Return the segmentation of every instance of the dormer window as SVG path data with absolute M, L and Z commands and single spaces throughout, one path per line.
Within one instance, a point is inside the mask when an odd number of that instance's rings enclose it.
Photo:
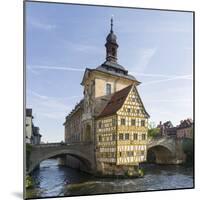
M 106 95 L 110 95 L 111 93 L 111 84 L 107 83 L 106 86 Z

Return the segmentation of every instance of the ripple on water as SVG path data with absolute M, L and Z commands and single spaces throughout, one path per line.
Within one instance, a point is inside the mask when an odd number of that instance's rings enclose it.
M 178 166 L 144 166 L 145 170 L 145 175 L 143 178 L 131 179 L 114 179 L 96 178 L 84 173 L 79 172 L 70 168 L 59 166 L 57 160 L 48 160 L 41 163 L 40 168 L 34 172 L 32 176 L 36 182 L 35 188 L 27 190 L 29 193 L 29 198 L 34 197 L 66 196 L 78 195 L 95 194 L 108 193 L 137 191 L 156 190 L 164 189 L 185 188 L 193 187 L 193 175 L 192 168 L 186 168 Z M 67 185 L 64 183 L 66 179 L 71 183 Z

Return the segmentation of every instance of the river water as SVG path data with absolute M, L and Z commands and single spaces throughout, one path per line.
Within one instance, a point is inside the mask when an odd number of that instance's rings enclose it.
M 26 196 L 27 194 L 27 198 L 52 197 L 59 196 L 68 196 L 94 194 L 127 192 L 136 191 L 159 190 L 165 189 L 193 188 L 193 169 L 191 166 L 171 165 L 163 165 L 147 164 L 143 166 L 145 173 L 144 177 L 140 178 L 130 179 L 96 178 L 90 175 L 67 167 L 58 165 L 58 161 L 55 159 L 49 159 L 44 161 L 40 164 L 40 168 L 36 169 L 32 174 L 32 177 L 35 182 L 35 186 L 31 189 L 27 189 Z M 69 180 L 70 184 L 65 184 L 65 180 Z

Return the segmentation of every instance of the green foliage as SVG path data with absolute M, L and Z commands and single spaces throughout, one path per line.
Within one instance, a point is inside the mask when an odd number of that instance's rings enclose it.
M 182 143 L 183 151 L 187 154 L 192 154 L 193 152 L 193 140 L 188 138 L 184 138 Z
M 32 150 L 32 146 L 30 144 L 26 144 L 26 169 L 28 170 L 29 169 L 30 161 L 30 154 Z
M 32 149 L 32 145 L 30 144 L 26 144 L 26 151 L 30 152 Z
M 128 177 L 129 175 L 129 174 L 128 170 L 124 172 L 124 175 Z
M 140 168 L 138 171 L 141 178 L 142 177 L 144 176 L 144 169 Z
M 31 176 L 27 175 L 26 178 L 25 186 L 26 188 L 30 188 L 33 187 L 33 180 Z
M 153 138 L 159 135 L 160 131 L 160 128 L 156 128 L 156 126 L 155 122 L 149 122 L 148 127 L 148 136 L 149 138 Z
M 152 128 L 148 129 L 148 137 L 153 138 L 159 135 L 160 131 L 160 129 L 158 128 Z
M 148 127 L 149 129 L 153 129 L 157 127 L 156 126 L 155 122 L 152 122 L 152 121 L 148 123 Z

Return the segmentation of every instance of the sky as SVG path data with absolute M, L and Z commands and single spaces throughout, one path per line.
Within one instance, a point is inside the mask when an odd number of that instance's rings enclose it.
M 43 142 L 58 142 L 64 139 L 64 128 L 63 124 L 66 116 L 80 100 L 83 96 L 83 88 L 80 84 L 86 67 L 91 68 L 95 68 L 104 62 L 106 53 L 105 48 L 106 37 L 110 30 L 110 19 L 112 15 L 114 19 L 114 32 L 117 36 L 117 41 L 119 45 L 118 52 L 118 63 L 123 66 L 142 83 L 138 86 L 138 90 L 142 99 L 146 109 L 150 116 L 149 121 L 156 124 L 170 120 L 174 126 L 178 125 L 181 119 L 192 118 L 193 114 L 193 18 L 192 13 L 188 12 L 163 11 L 153 10 L 89 6 L 85 6 L 65 4 L 26 2 L 26 108 L 33 108 L 34 125 L 39 126 Z

